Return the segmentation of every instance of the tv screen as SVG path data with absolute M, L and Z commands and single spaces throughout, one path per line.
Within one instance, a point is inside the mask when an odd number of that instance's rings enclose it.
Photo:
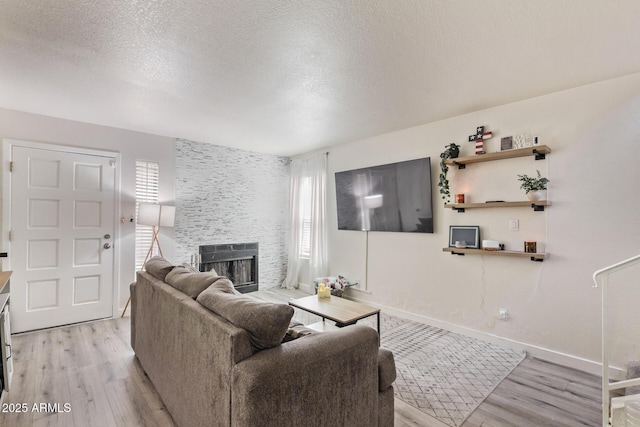
M 335 173 L 337 206 L 338 230 L 347 230 L 433 233 L 432 191 L 430 157 L 413 160 Z

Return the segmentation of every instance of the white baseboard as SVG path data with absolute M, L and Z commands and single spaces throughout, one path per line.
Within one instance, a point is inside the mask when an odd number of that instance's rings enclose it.
M 374 306 L 379 308 L 388 314 L 436 327 L 455 333 L 489 342 L 518 351 L 525 351 L 528 355 L 554 363 L 573 368 L 598 376 L 602 376 L 602 364 L 598 362 L 534 345 L 475 330 L 425 316 L 390 307 L 365 300 L 358 299 L 352 295 L 346 295 L 346 298 L 368 305 Z M 621 380 L 626 378 L 626 372 L 623 368 L 611 367 L 609 375 L 612 380 Z

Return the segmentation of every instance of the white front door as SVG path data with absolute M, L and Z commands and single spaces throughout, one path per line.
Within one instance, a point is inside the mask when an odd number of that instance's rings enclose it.
M 18 146 L 12 146 L 13 171 L 11 175 L 11 263 L 13 274 L 11 282 L 12 333 L 62 325 L 112 316 L 114 244 L 114 209 L 115 159 L 108 157 Z

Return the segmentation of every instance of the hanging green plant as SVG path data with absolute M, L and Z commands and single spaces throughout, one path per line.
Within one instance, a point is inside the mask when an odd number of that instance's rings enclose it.
M 449 145 L 445 146 L 445 150 L 440 154 L 440 163 L 441 173 L 440 171 L 438 186 L 440 187 L 439 191 L 443 199 L 447 204 L 450 200 L 450 189 L 449 182 L 447 176 L 449 168 L 445 161 L 448 159 L 457 158 L 459 155 L 460 146 L 454 143 L 450 143 Z

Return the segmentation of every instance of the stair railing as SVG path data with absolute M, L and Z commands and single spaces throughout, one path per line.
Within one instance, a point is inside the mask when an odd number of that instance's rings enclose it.
M 640 385 L 640 378 L 610 382 L 609 373 L 609 348 L 607 339 L 608 315 L 607 305 L 608 301 L 607 297 L 608 283 L 610 275 L 627 268 L 640 263 L 640 255 L 636 256 L 597 271 L 593 274 L 594 288 L 600 287 L 602 292 L 602 409 L 602 417 L 603 427 L 609 426 L 610 398 L 611 391 L 632 386 Z

